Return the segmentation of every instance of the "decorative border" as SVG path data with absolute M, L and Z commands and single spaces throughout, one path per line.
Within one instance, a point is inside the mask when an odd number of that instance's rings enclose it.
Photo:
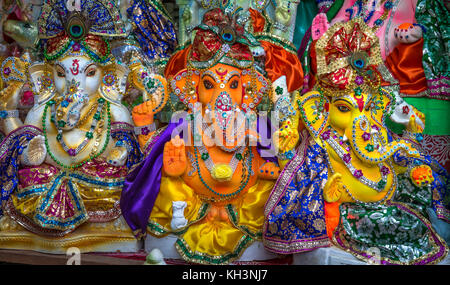
M 176 241 L 175 246 L 180 255 L 187 261 L 193 263 L 221 265 L 225 265 L 239 258 L 245 251 L 254 241 L 250 236 L 243 235 L 234 250 L 230 253 L 224 254 L 226 255 L 213 256 L 199 252 L 193 251 L 189 248 L 189 246 L 184 239 L 180 238 Z

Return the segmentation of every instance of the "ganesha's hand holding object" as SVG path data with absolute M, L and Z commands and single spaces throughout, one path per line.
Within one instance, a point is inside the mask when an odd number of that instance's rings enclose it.
M 31 166 L 37 166 L 42 164 L 45 160 L 47 153 L 47 151 L 45 145 L 45 140 L 43 136 L 39 135 L 30 140 L 30 141 L 28 145 L 23 151 L 22 155 L 21 156 L 21 161 L 24 165 Z

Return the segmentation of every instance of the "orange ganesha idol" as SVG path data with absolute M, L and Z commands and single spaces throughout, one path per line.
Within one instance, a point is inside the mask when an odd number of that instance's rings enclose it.
M 123 192 L 121 207 L 125 218 L 138 238 L 148 232 L 152 236 L 147 238 L 147 246 L 154 247 L 158 245 L 166 256 L 170 250 L 159 245 L 169 243 L 171 250 L 174 245 L 178 253 L 188 262 L 208 264 L 226 264 L 239 258 L 247 248 L 260 239 L 264 218 L 263 211 L 266 201 L 279 174 L 277 160 L 274 156 L 266 155 L 267 149 L 262 150 L 260 140 L 264 135 L 261 114 L 257 114 L 257 105 L 266 97 L 272 99 L 276 82 L 283 82 L 284 92 L 279 92 L 282 87 L 278 86 L 278 93 L 282 94 L 295 91 L 302 85 L 302 71 L 294 49 L 284 43 L 248 33 L 241 25 L 237 14 L 226 14 L 219 8 L 205 13 L 202 24 L 196 28 L 193 42 L 184 49 L 173 55 L 165 70 L 165 76 L 170 82 L 170 89 L 187 107 L 186 113 L 163 129 L 156 130 L 153 124 L 153 105 L 149 100 L 133 109 L 133 119 L 137 127 L 147 129 L 139 135 L 139 141 L 146 156 L 145 161 L 130 174 Z M 252 16 L 260 17 L 255 10 Z M 261 250 L 266 256 L 274 256 Z

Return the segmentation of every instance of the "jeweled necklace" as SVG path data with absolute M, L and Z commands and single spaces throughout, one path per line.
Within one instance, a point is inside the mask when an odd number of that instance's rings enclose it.
M 356 168 L 351 162 L 352 158 L 350 152 L 350 146 L 346 151 L 343 147 L 344 142 L 340 139 L 339 143 L 336 141 L 337 137 L 336 135 L 331 135 L 330 131 L 325 131 L 321 136 L 323 140 L 325 140 L 336 153 L 350 172 L 358 181 L 367 186 L 379 192 L 383 191 L 387 183 L 387 177 L 390 172 L 389 168 L 380 163 L 378 165 L 381 175 L 381 179 L 378 181 L 373 181 L 364 176 L 362 170 Z
M 105 151 L 110 139 L 111 129 L 111 119 L 110 106 L 109 102 L 106 102 L 107 124 L 107 130 L 105 143 L 98 153 L 91 153 L 88 159 L 77 164 L 71 165 L 66 165 L 57 159 L 55 155 L 51 151 L 48 141 L 47 126 L 47 116 L 48 108 L 57 103 L 53 100 L 50 100 L 46 105 L 44 109 L 42 120 L 43 130 L 46 148 L 47 152 L 54 161 L 60 166 L 67 169 L 74 169 L 78 168 L 82 166 L 86 163 L 98 157 Z M 103 98 L 99 98 L 100 101 L 104 100 Z
M 201 154 L 201 158 L 204 162 L 205 165 L 209 171 L 212 177 L 216 180 L 223 181 L 227 181 L 231 180 L 232 176 L 234 173 L 239 162 L 242 161 L 243 157 L 243 153 L 246 148 L 247 147 L 243 146 L 239 147 L 237 151 L 233 154 L 232 158 L 228 164 L 220 163 L 214 163 L 208 151 L 204 145 L 203 144 L 197 148 L 199 150 Z M 217 167 L 224 167 L 228 168 L 230 175 L 222 179 L 217 178 Z
M 93 137 L 94 132 L 100 119 L 102 119 L 101 113 L 104 114 L 103 109 L 105 101 L 103 98 L 99 98 L 98 101 L 97 111 L 94 115 L 92 123 L 90 129 L 86 132 L 84 140 L 75 148 L 70 148 L 65 142 L 63 136 L 63 128 L 66 123 L 62 120 L 56 122 L 56 112 L 55 103 L 51 107 L 51 120 L 55 125 L 58 131 L 58 134 L 56 138 L 59 143 L 62 147 L 66 153 L 73 157 L 79 154 L 86 146 Z
M 253 155 L 249 146 L 247 152 L 248 154 L 248 161 L 246 158 L 246 153 L 243 158 L 244 163 L 244 167 L 242 168 L 242 172 L 240 184 L 239 188 L 234 192 L 227 194 L 220 193 L 211 188 L 202 177 L 200 168 L 198 160 L 198 151 L 196 147 L 194 147 L 195 163 L 195 167 L 199 176 L 199 178 L 203 185 L 212 193 L 220 197 L 220 199 L 210 199 L 214 202 L 217 202 L 225 200 L 229 200 L 233 198 L 239 194 L 247 185 L 249 181 L 250 177 L 250 171 L 247 175 L 247 170 L 252 170 L 252 157 Z

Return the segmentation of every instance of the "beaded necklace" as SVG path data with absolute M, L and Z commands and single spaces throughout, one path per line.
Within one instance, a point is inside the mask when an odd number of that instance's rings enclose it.
M 253 155 L 249 146 L 244 154 L 243 161 L 247 161 L 242 169 L 241 181 L 239 188 L 235 192 L 227 194 L 220 193 L 211 188 L 202 177 L 200 168 L 198 160 L 198 152 L 197 147 L 194 147 L 195 165 L 197 172 L 202 183 L 209 191 L 215 195 L 220 197 L 219 199 L 213 198 L 202 198 L 207 199 L 213 202 L 218 202 L 231 199 L 238 195 L 247 185 L 249 181 L 250 177 L 250 172 L 247 173 L 247 168 L 250 170 L 252 167 L 252 157 Z M 247 154 L 248 156 L 248 161 L 247 158 Z
M 94 115 L 93 120 L 91 126 L 89 130 L 86 134 L 84 139 L 82 143 L 75 148 L 71 148 L 67 146 L 64 140 L 63 135 L 63 130 L 64 124 L 59 124 L 65 121 L 56 121 L 56 110 L 55 105 L 57 104 L 52 104 L 51 109 L 51 122 L 55 123 L 56 127 L 58 131 L 57 140 L 60 144 L 66 153 L 71 156 L 75 156 L 84 149 L 84 148 L 89 142 L 93 137 L 93 133 L 96 128 L 99 121 L 102 117 L 103 109 L 105 101 L 103 98 L 99 98 L 98 101 L 97 111 Z
M 97 153 L 91 153 L 89 158 L 77 164 L 73 165 L 66 165 L 57 159 L 55 155 L 51 151 L 48 141 L 47 126 L 47 116 L 48 108 L 55 104 L 55 100 L 50 100 L 46 105 L 44 109 L 42 120 L 43 130 L 45 140 L 45 144 L 47 152 L 54 161 L 60 166 L 67 169 L 75 169 L 80 167 L 98 157 L 105 151 L 110 139 L 111 129 L 111 122 L 110 103 L 106 101 L 107 128 L 106 140 L 101 150 Z M 103 98 L 99 98 L 98 101 L 103 104 L 105 102 Z

